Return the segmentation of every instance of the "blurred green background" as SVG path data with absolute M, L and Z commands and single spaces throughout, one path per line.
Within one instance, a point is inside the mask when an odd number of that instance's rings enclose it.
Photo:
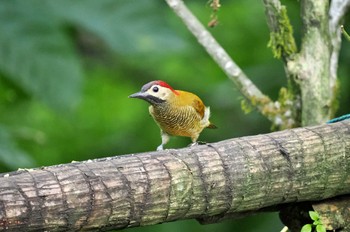
M 195 92 L 212 110 L 212 120 L 220 129 L 204 131 L 199 140 L 213 142 L 235 137 L 270 132 L 270 123 L 256 111 L 245 115 L 240 108 L 242 96 L 165 3 L 158 0 L 59 0 L 0 0 L 0 172 L 12 171 L 21 168 L 37 167 L 109 156 L 154 150 L 160 143 L 159 129 L 148 114 L 148 104 L 142 101 L 128 98 L 130 94 L 136 92 L 147 82 L 158 79 L 165 80 L 175 88 Z M 222 1 L 222 7 L 219 12 L 219 26 L 209 29 L 217 39 L 238 64 L 262 91 L 275 100 L 280 87 L 286 84 L 282 62 L 274 59 L 267 45 L 269 38 L 262 2 L 250 0 Z M 203 226 L 192 220 L 176 222 L 142 228 L 135 228 L 127 231 L 168 231 L 280 231 L 283 227 L 275 212 L 216 224 Z M 339 76 L 341 87 L 339 95 L 340 104 L 339 115 L 349 113 L 350 42 L 344 41 L 340 57 Z M 188 0 L 187 4 L 205 25 L 210 19 L 211 9 L 205 0 Z M 297 40 L 300 44 L 299 1 L 283 1 L 287 5 Z M 188 138 L 173 138 L 167 147 L 176 148 L 186 146 L 191 142 Z

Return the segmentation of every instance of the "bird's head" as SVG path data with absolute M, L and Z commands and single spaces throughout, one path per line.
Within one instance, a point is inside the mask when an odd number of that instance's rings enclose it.
M 142 87 L 140 92 L 135 93 L 129 96 L 129 98 L 137 98 L 142 99 L 148 102 L 153 105 L 161 104 L 161 103 L 165 102 L 179 94 L 176 90 L 173 89 L 170 85 L 163 81 L 158 80 L 156 81 L 152 81 L 146 84 Z

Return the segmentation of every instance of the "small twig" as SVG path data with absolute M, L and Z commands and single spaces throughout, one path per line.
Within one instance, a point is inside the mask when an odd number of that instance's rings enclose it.
M 350 35 L 345 31 L 347 30 L 345 30 L 343 25 L 341 25 L 341 31 L 345 37 L 346 39 L 350 41 Z
M 220 0 L 210 0 L 209 3 L 210 1 L 210 6 L 212 9 L 211 19 L 208 23 L 208 27 L 215 27 L 218 23 L 219 22 L 218 19 L 218 13 L 220 6 L 221 8 Z
M 280 231 L 283 232 L 288 232 L 288 227 L 287 226 L 283 227 L 284 228 Z

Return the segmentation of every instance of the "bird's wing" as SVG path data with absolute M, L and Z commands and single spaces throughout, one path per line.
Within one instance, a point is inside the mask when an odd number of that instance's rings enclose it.
M 175 91 L 179 92 L 181 97 L 179 98 L 181 99 L 179 103 L 182 106 L 189 106 L 194 108 L 196 112 L 200 115 L 200 118 L 203 118 L 205 113 L 205 106 L 201 99 L 196 95 L 189 92 L 177 90 Z
M 200 118 L 203 118 L 205 113 L 205 106 L 201 100 L 197 97 L 197 99 L 194 99 L 192 102 L 192 106 L 200 116 Z

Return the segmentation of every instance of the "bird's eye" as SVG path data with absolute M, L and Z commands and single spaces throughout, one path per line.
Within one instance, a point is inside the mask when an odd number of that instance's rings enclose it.
M 156 86 L 155 87 L 154 86 L 152 90 L 154 91 L 152 92 L 158 92 L 159 90 L 160 89 Z

